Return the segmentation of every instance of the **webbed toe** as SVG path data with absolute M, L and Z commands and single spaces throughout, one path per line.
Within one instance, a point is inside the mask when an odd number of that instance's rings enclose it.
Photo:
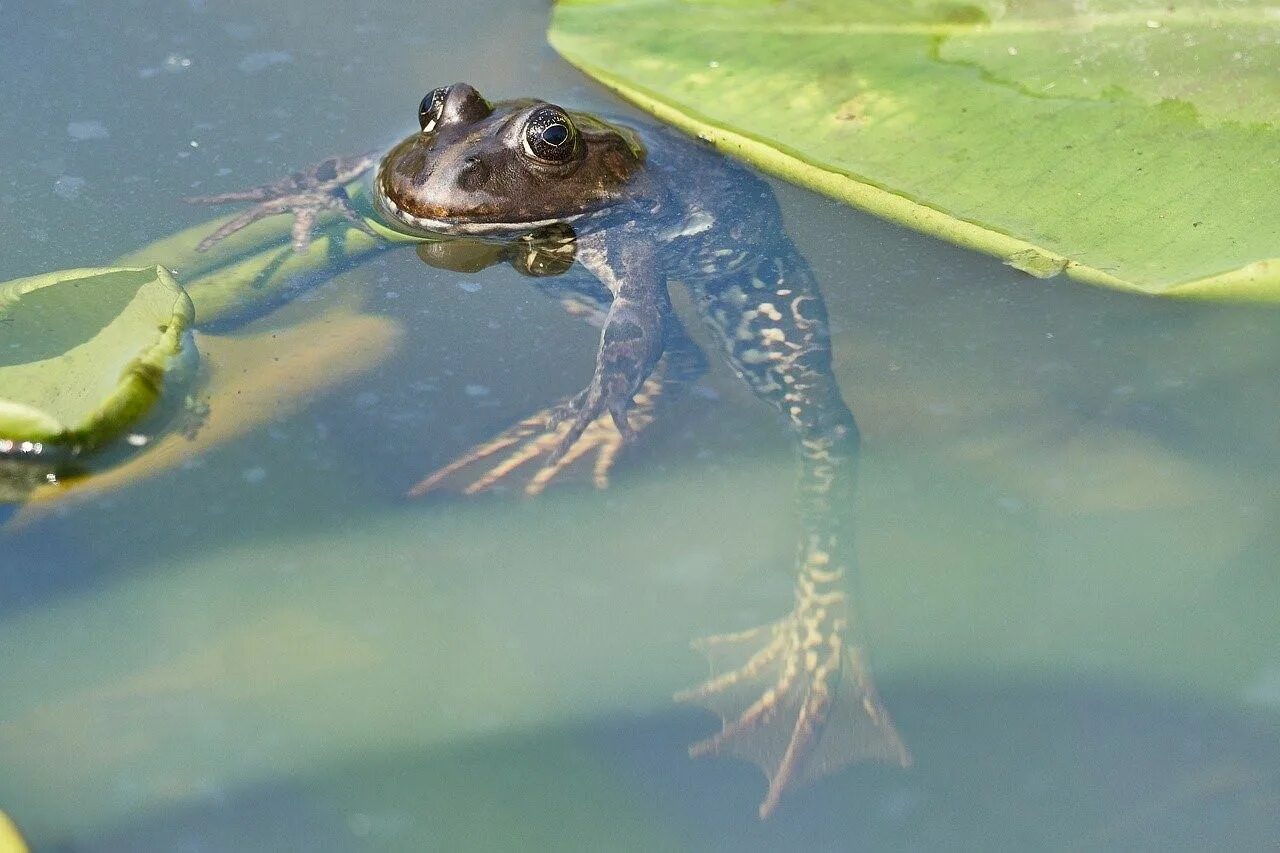
M 481 471 L 462 488 L 465 494 L 475 494 L 489 490 L 530 470 L 528 466 L 537 464 L 521 489 L 527 495 L 537 495 L 585 458 L 591 458 L 592 479 L 597 488 L 607 487 L 609 474 L 628 438 L 617 428 L 613 413 L 596 410 L 591 417 L 583 417 L 582 401 L 585 391 L 521 421 L 419 481 L 406 493 L 410 497 L 421 497 L 455 479 L 465 481 L 469 471 Z M 645 382 L 635 396 L 628 415 L 630 432 L 641 430 L 653 422 L 655 408 L 663 390 L 661 364 Z M 480 470 L 487 461 L 494 461 L 487 470 Z
M 676 694 L 675 700 L 704 706 L 722 716 L 722 731 L 690 746 L 690 757 L 719 754 L 741 757 L 761 767 L 770 783 L 758 810 L 761 819 L 773 814 L 785 792 L 860 761 L 878 761 L 908 767 L 911 759 L 879 697 L 858 648 L 846 645 L 840 633 L 827 625 L 818 629 L 795 613 L 776 623 L 738 633 L 715 636 L 696 641 L 694 646 L 706 655 L 712 667 L 711 677 L 702 684 Z
M 351 204 L 344 187 L 376 164 L 376 158 L 370 154 L 351 157 L 334 157 L 278 181 L 245 190 L 212 195 L 186 197 L 185 202 L 196 204 L 221 204 L 247 201 L 256 202 L 251 208 L 229 220 L 197 244 L 196 251 L 203 252 L 260 219 L 277 214 L 290 213 L 295 217 L 290 236 L 294 251 L 304 251 L 309 245 L 317 218 L 324 212 L 336 213 L 357 228 L 373 236 L 377 236 Z

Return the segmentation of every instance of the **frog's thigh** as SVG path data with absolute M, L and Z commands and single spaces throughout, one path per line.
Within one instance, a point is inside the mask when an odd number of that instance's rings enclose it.
M 839 397 L 831 371 L 830 347 L 825 308 L 815 280 L 803 259 L 789 247 L 781 252 L 762 254 L 758 260 L 698 285 L 699 304 L 704 320 L 720 340 L 734 369 L 756 394 L 784 412 L 800 427 L 812 418 L 811 408 L 828 404 L 835 405 Z

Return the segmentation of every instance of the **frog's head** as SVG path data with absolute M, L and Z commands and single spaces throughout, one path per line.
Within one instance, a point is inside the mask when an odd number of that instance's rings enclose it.
M 461 235 L 509 235 L 576 218 L 629 197 L 635 177 L 643 170 L 644 150 L 633 132 L 540 100 L 524 99 L 490 104 L 470 85 L 459 83 L 429 91 L 419 106 L 420 131 L 400 142 L 382 159 L 374 185 L 378 205 L 389 218 L 413 231 Z

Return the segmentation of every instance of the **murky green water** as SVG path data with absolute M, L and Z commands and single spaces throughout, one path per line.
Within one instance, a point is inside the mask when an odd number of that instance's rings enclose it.
M 420 475 L 585 382 L 595 336 L 506 267 L 470 277 L 424 267 L 410 248 L 387 252 L 234 333 L 267 336 L 259 357 L 280 387 L 317 387 L 252 430 L 150 477 L 78 500 L 29 506 L 0 531 L 0 801 L 42 850 L 809 849 L 1264 849 L 1280 844 L 1280 495 L 1274 485 L 1280 458 L 1280 314 L 1268 309 L 1179 305 L 1035 279 L 779 184 L 787 225 L 825 288 L 843 389 L 866 435 L 858 506 L 861 615 L 881 692 L 916 760 L 911 770 L 858 766 L 792 796 L 767 824 L 754 819 L 764 780 L 749 764 L 686 758 L 685 745 L 715 730 L 715 718 L 669 700 L 705 673 L 688 640 L 777 618 L 790 604 L 794 520 L 791 456 L 785 433 L 721 364 L 627 451 L 605 493 L 580 477 L 532 501 L 505 495 L 406 502 L 401 495 Z M 37 2 L 0 0 L 0 279 L 109 261 L 209 215 L 178 197 L 261 183 L 325 156 L 383 145 L 410 127 L 424 89 L 460 78 L 497 97 L 527 94 L 619 114 L 626 108 L 559 61 L 543 43 L 546 3 Z M 311 319 L 318 351 L 356 316 L 373 317 L 336 361 L 306 354 L 288 331 Z

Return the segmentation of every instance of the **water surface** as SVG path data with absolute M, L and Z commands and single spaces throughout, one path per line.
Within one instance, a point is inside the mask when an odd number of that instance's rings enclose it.
M 586 381 L 595 335 L 505 267 L 470 276 L 426 268 L 409 248 L 386 252 L 233 333 L 264 336 L 263 365 L 317 389 L 246 434 L 153 477 L 84 499 L 29 508 L 0 531 L 0 801 L 43 850 L 726 849 L 1261 849 L 1280 843 L 1280 581 L 1277 489 L 1280 315 L 1268 309 L 1157 302 L 1026 275 L 776 183 L 790 233 L 815 269 L 829 306 L 840 382 L 866 436 L 859 502 L 847 510 L 859 533 L 861 619 L 883 696 L 916 760 L 912 770 L 860 766 L 789 797 L 771 822 L 754 819 L 764 780 L 749 764 L 688 760 L 685 745 L 715 730 L 715 718 L 669 701 L 706 672 L 689 639 L 777 619 L 790 604 L 794 523 L 791 456 L 784 428 L 719 365 L 625 453 L 605 493 L 580 476 L 529 502 L 507 495 L 408 502 L 401 495 L 421 475 Z M 417 101 L 430 86 L 465 79 L 493 98 L 526 95 L 627 115 L 627 108 L 560 61 L 544 44 L 545 2 L 35 2 L 0 0 L 1 279 L 109 261 L 210 215 L 178 199 L 262 183 L 326 156 L 384 145 L 413 126 Z M 329 313 L 373 317 L 387 336 L 350 348 L 348 370 L 327 382 L 283 335 Z

